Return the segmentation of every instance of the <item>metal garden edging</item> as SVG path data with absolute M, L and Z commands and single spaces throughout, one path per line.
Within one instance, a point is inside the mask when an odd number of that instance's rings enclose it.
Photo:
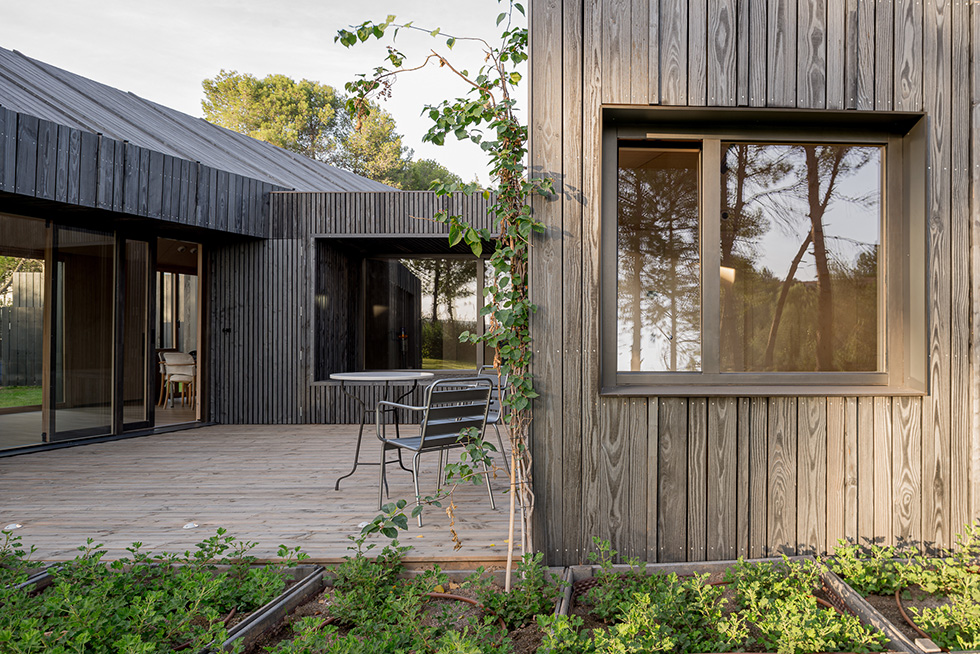
M 246 648 L 277 625 L 290 613 L 324 588 L 324 569 L 318 565 L 301 564 L 284 570 L 296 583 L 276 598 L 253 612 L 244 620 L 236 625 L 228 631 L 228 637 L 222 645 L 222 650 L 229 651 L 240 641 Z
M 856 591 L 847 584 L 842 578 L 832 571 L 826 570 L 822 575 L 826 588 L 866 624 L 873 626 L 883 632 L 889 639 L 891 643 L 897 643 L 900 649 L 907 651 L 913 654 L 924 654 L 923 648 L 909 639 Z

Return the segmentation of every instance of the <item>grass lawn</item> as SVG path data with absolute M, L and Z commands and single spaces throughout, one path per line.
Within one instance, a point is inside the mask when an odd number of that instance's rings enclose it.
M 426 370 L 475 370 L 475 366 L 472 362 L 451 360 L 424 358 L 422 368 Z
M 0 386 L 0 408 L 41 405 L 42 401 L 42 391 L 41 386 Z

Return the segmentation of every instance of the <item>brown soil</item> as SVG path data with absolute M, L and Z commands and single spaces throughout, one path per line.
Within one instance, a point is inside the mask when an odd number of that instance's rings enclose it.
M 869 595 L 865 599 L 900 631 L 904 635 L 913 641 L 922 636 L 911 627 L 901 614 L 895 599 L 894 595 Z M 908 589 L 902 595 L 902 604 L 911 619 L 915 620 L 910 608 L 921 610 L 927 608 L 935 608 L 950 602 L 947 598 L 926 593 L 917 586 Z

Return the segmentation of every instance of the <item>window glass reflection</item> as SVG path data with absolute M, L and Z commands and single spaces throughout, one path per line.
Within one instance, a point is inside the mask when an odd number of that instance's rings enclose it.
M 56 335 L 54 341 L 55 370 L 54 407 L 55 433 L 51 436 L 52 440 L 107 434 L 111 431 L 113 338 L 113 275 L 115 236 L 110 232 L 58 226 L 56 234 L 56 278 L 54 303 Z
M 721 368 L 723 372 L 773 371 L 879 371 L 881 364 L 879 342 L 882 148 L 867 146 L 723 143 L 722 147 L 721 282 Z
M 366 261 L 365 369 L 475 369 L 477 364 L 476 347 L 471 343 L 460 343 L 459 336 L 463 331 L 476 332 L 478 315 L 477 292 L 477 262 L 473 260 L 442 258 L 370 259 Z
M 8 215 L 0 214 L 0 449 L 41 443 L 42 426 L 43 332 L 45 265 L 47 230 L 44 221 Z
M 617 347 L 618 369 L 630 371 L 698 371 L 701 364 L 701 307 L 700 286 L 699 187 L 698 174 L 700 154 L 697 150 L 637 146 L 620 146 L 618 176 L 618 222 Z

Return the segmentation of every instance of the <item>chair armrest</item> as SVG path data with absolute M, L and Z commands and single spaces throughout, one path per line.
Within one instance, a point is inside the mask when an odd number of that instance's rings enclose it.
M 374 412 L 375 416 L 376 434 L 379 440 L 386 442 L 393 439 L 387 439 L 382 435 L 384 426 L 383 423 L 383 413 L 385 409 L 401 409 L 415 411 L 424 411 L 425 407 L 420 407 L 384 400 L 377 402 Z
M 386 407 L 397 408 L 416 411 L 423 411 L 427 407 L 421 406 L 415 406 L 393 402 L 391 401 L 382 400 L 377 403 L 377 408 L 384 406 Z

